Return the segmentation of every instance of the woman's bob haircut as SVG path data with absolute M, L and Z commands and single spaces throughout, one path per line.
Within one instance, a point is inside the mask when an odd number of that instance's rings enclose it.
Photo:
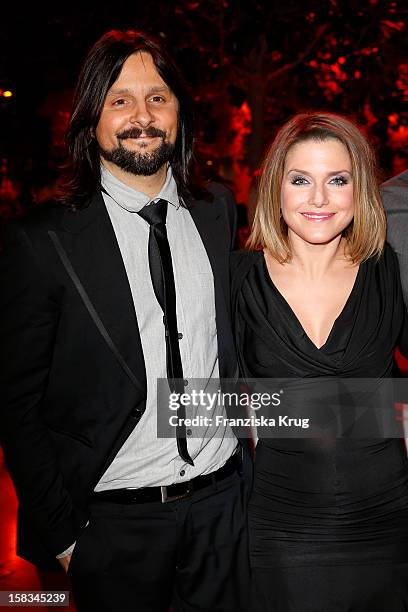
M 371 257 L 381 255 L 386 237 L 386 218 L 379 191 L 379 183 L 377 176 L 375 156 L 372 148 L 359 129 L 349 120 L 342 116 L 329 113 L 313 112 L 314 113 L 297 114 L 280 129 L 269 149 L 263 163 L 256 208 L 253 224 L 247 247 L 251 249 L 267 249 L 274 258 L 281 263 L 290 261 L 292 255 L 287 226 L 281 214 L 281 191 L 286 157 L 290 149 L 298 143 L 310 140 L 323 141 L 334 138 L 345 146 L 350 156 L 353 182 L 354 210 L 354 218 L 343 234 L 347 242 L 347 256 L 356 265 Z

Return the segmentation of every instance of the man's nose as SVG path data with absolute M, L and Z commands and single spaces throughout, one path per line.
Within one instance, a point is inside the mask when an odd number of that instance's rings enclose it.
M 152 122 L 154 118 L 147 105 L 145 101 L 141 101 L 136 104 L 132 110 L 132 113 L 130 119 L 130 123 L 137 124 L 141 127 L 146 127 Z

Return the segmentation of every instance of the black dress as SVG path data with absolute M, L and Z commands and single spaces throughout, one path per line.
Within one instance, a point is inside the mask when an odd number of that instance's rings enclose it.
M 331 444 L 317 444 L 305 439 L 273 439 L 260 437 L 256 451 L 254 488 L 250 504 L 250 552 L 257 593 L 257 609 L 267 612 L 401 612 L 408 609 L 408 467 L 404 441 L 400 439 L 355 439 L 339 438 Z M 406 309 L 403 302 L 398 265 L 394 254 L 388 246 L 379 261 L 371 259 L 361 264 L 352 291 L 325 344 L 319 350 L 306 334 L 291 308 L 270 278 L 262 252 L 239 252 L 232 255 L 232 304 L 237 348 L 242 376 L 246 378 L 335 376 L 353 378 L 392 377 L 394 367 L 393 350 L 398 344 L 404 353 L 408 353 L 408 330 Z

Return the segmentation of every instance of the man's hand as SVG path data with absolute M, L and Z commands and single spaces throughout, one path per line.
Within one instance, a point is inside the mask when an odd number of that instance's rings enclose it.
M 64 569 L 64 570 L 67 574 L 68 569 L 71 559 L 72 554 L 68 554 L 68 555 L 58 559 Z

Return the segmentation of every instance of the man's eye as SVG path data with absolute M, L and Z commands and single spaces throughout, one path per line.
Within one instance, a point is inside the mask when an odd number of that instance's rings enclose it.
M 126 100 L 122 99 L 118 99 L 113 102 L 114 107 L 115 106 L 121 106 L 125 104 L 126 102 Z
M 291 183 L 293 185 L 303 185 L 308 183 L 307 179 L 305 177 L 301 176 L 294 176 L 293 178 L 292 176 Z
M 342 186 L 348 184 L 348 182 L 349 182 L 347 178 L 343 176 L 335 176 L 337 177 L 333 177 L 330 182 L 331 183 L 338 186 Z
M 156 95 L 154 96 L 153 96 L 149 99 L 153 102 L 164 102 L 165 100 L 162 96 Z

